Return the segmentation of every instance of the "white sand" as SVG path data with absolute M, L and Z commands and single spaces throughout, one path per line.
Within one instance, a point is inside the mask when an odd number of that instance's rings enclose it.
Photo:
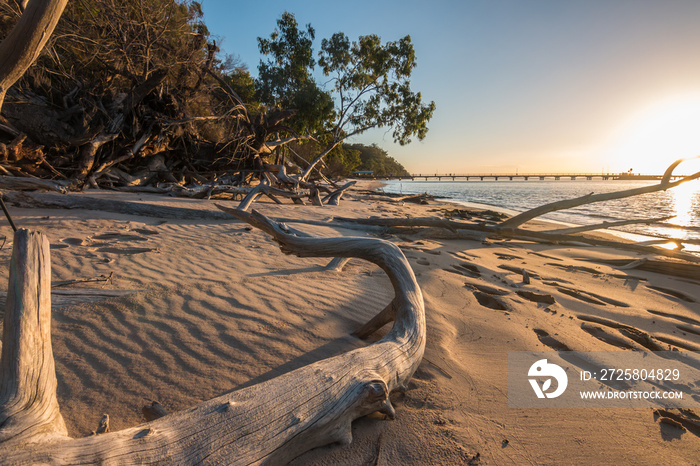
M 388 304 L 392 292 L 386 276 L 375 266 L 355 259 L 340 273 L 323 271 L 328 259 L 302 259 L 284 255 L 266 235 L 237 221 L 166 220 L 89 211 L 11 209 L 18 226 L 44 231 L 52 243 L 53 281 L 114 275 L 107 288 L 139 290 L 129 296 L 61 307 L 54 311 L 53 339 L 61 409 L 71 436 L 85 436 L 95 429 L 103 412 L 110 415 L 112 431 L 143 422 L 140 406 L 157 399 L 169 411 L 176 411 L 244 385 L 253 384 L 307 364 L 366 344 L 349 334 Z M 583 330 L 581 317 L 600 317 L 637 328 L 665 347 L 700 351 L 700 306 L 654 290 L 649 285 L 677 290 L 700 300 L 700 282 L 640 271 L 624 272 L 590 262 L 591 257 L 636 258 L 633 254 L 610 249 L 565 247 L 512 241 L 488 244 L 461 240 L 430 240 L 411 242 L 389 237 L 403 247 L 425 295 L 428 333 L 425 357 L 406 394 L 396 401 L 397 420 L 389 422 L 376 415 L 356 421 L 353 427 L 354 443 L 345 447 L 332 445 L 311 451 L 296 460 L 295 464 L 557 464 L 697 464 L 700 454 L 700 429 L 694 432 L 659 423 L 651 409 L 620 410 L 606 409 L 511 409 L 507 401 L 507 357 L 509 351 L 546 350 L 561 344 L 573 350 L 623 350 Z M 327 220 L 334 216 L 432 216 L 439 205 L 418 206 L 362 201 L 346 196 L 338 207 L 318 207 L 260 202 L 253 206 L 269 216 Z M 141 195 L 108 193 L 115 198 L 212 209 L 215 201 L 196 201 Z M 611 298 L 629 306 L 591 304 L 559 291 L 565 287 Z M 362 232 L 298 223 L 293 227 L 317 235 L 366 235 Z M 501 288 L 506 294 L 494 297 L 506 310 L 491 302 L 479 303 L 474 284 Z M 533 302 L 514 294 L 519 288 L 552 295 L 557 303 L 550 305 Z M 531 285 L 523 285 L 519 274 L 505 270 L 500 265 L 526 268 L 533 277 Z M 466 262 L 478 266 L 479 276 L 469 277 L 458 273 L 454 266 Z M 634 343 L 612 328 L 599 325 L 603 331 L 634 347 Z M 0 258 L 6 271 L 11 247 L 4 245 Z M 597 274 L 557 265 L 584 266 L 598 270 Z M 622 272 L 648 280 L 611 277 Z

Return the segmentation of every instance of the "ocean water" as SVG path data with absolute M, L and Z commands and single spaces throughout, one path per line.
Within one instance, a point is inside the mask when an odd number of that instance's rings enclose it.
M 532 180 L 466 181 L 421 181 L 391 180 L 383 187 L 386 192 L 409 194 L 427 193 L 437 195 L 467 206 L 490 206 L 498 210 L 513 214 L 525 211 L 551 202 L 578 197 L 591 193 L 603 193 L 625 190 L 655 184 L 655 181 L 586 180 Z M 572 209 L 546 214 L 542 218 L 575 225 L 585 225 L 610 221 L 675 216 L 666 222 L 681 226 L 681 229 L 650 225 L 631 225 L 615 228 L 621 231 L 655 237 L 663 237 L 684 240 L 700 240 L 700 180 L 695 180 L 665 191 L 650 193 L 628 198 L 585 205 Z

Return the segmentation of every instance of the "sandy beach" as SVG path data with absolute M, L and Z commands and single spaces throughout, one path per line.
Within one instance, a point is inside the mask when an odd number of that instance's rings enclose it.
M 521 240 L 478 241 L 383 235 L 402 249 L 412 266 L 425 297 L 427 325 L 426 353 L 406 392 L 395 400 L 396 421 L 385 420 L 383 415 L 364 417 L 353 424 L 353 443 L 348 446 L 331 445 L 310 451 L 294 461 L 296 465 L 349 464 L 440 464 L 697 464 L 700 456 L 700 412 L 674 411 L 684 422 L 669 420 L 650 409 L 529 409 L 508 407 L 508 352 L 537 350 L 618 351 L 647 348 L 619 328 L 632 328 L 640 338 L 665 350 L 700 351 L 700 281 L 639 270 L 624 270 L 597 262 L 602 259 L 639 259 L 639 254 L 609 248 L 540 244 Z M 387 276 L 374 265 L 353 258 L 340 273 L 326 270 L 327 259 L 285 256 L 268 236 L 237 220 L 155 218 L 85 210 L 9 208 L 18 227 L 43 231 L 50 238 L 53 282 L 110 277 L 107 281 L 79 283 L 55 288 L 52 330 L 60 407 L 71 437 L 89 436 L 104 413 L 109 413 L 112 431 L 144 423 L 141 407 L 155 399 L 173 413 L 218 395 L 367 344 L 350 334 L 381 310 L 393 297 Z M 375 234 L 331 222 L 333 217 L 428 217 L 455 207 L 441 202 L 399 204 L 367 199 L 356 190 L 347 194 L 338 206 L 277 205 L 268 200 L 255 203 L 254 208 L 301 231 L 318 236 L 371 236 Z M 216 202 L 236 207 L 231 201 L 185 199 L 143 194 L 86 191 L 80 195 L 214 211 Z M 102 296 L 96 291 L 71 300 L 57 295 L 85 289 L 122 291 L 118 295 Z M 0 251 L 0 260 L 6 271 L 11 251 L 11 229 L 2 221 L 9 242 Z M 523 291 L 552 297 L 547 303 Z M 522 268 L 527 270 L 531 283 L 523 284 Z M 2 290 L 7 288 L 7 274 L 3 274 Z M 292 220 L 315 220 L 313 225 Z

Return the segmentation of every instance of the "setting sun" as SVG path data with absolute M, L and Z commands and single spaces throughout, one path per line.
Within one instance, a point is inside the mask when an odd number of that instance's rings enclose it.
M 615 134 L 610 150 L 611 165 L 619 167 L 625 171 L 632 169 L 635 173 L 650 174 L 662 174 L 673 161 L 682 158 L 690 158 L 700 155 L 700 138 L 697 133 L 700 126 L 700 94 L 691 94 L 664 99 L 642 109 L 626 122 L 621 127 Z M 677 174 L 687 174 L 697 171 L 700 164 L 695 161 L 687 161 L 677 168 Z

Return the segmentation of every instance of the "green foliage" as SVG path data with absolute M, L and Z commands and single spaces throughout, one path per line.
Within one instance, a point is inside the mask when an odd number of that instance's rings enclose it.
M 404 168 L 402 164 L 397 161 L 384 150 L 380 148 L 375 144 L 369 146 L 362 144 L 344 144 L 343 147 L 348 151 L 354 151 L 358 153 L 360 162 L 352 171 L 372 171 L 374 176 L 404 176 L 409 175 L 408 171 Z
M 256 111 L 259 106 L 256 96 L 255 84 L 254 80 L 247 69 L 243 68 L 235 68 L 222 76 L 222 78 L 238 95 L 248 107 L 252 111 Z
M 394 141 L 402 145 L 409 143 L 414 136 L 421 140 L 427 135 L 427 124 L 436 108 L 434 102 L 424 104 L 420 93 L 413 93 L 410 86 L 411 74 L 416 65 L 416 57 L 409 35 L 397 41 L 383 44 L 377 35 L 361 36 L 357 42 L 351 42 L 341 31 L 322 41 L 319 63 L 325 76 L 333 76 L 334 86 L 333 91 L 338 107 L 336 111 L 337 119 L 333 128 L 334 138 L 340 140 L 362 133 L 371 128 L 392 127 Z
M 312 46 L 316 31 L 308 24 L 305 30 L 301 30 L 293 14 L 286 11 L 277 22 L 277 27 L 268 39 L 258 38 L 260 52 L 271 58 L 259 64 L 259 77 L 256 81 L 259 101 L 267 106 L 299 109 L 295 129 L 307 129 L 318 134 L 325 131 L 330 132 L 334 144 L 374 127 L 388 127 L 392 129 L 395 142 L 406 145 L 414 136 L 421 140 L 427 135 L 427 124 L 436 108 L 434 102 L 424 103 L 421 94 L 412 92 L 410 85 L 411 74 L 416 65 L 415 53 L 409 35 L 395 42 L 382 43 L 378 35 L 361 36 L 357 42 L 351 42 L 342 31 L 322 41 L 318 62 L 324 75 L 332 77 L 333 85 L 331 93 L 321 91 L 311 75 L 315 65 Z
M 310 24 L 306 26 L 306 30 L 300 30 L 293 14 L 285 12 L 277 22 L 277 27 L 268 39 L 258 38 L 258 42 L 260 53 L 271 57 L 267 62 L 260 61 L 258 89 L 261 101 L 266 104 L 285 108 L 290 101 L 290 97 L 304 84 L 312 80 L 310 73 L 315 65 L 312 48 L 312 43 L 315 37 L 315 32 Z
M 258 68 L 259 77 L 256 81 L 257 96 L 260 102 L 270 107 L 285 109 L 294 109 L 298 112 L 289 124 L 298 132 L 315 132 L 324 125 L 333 109 L 332 98 L 318 87 L 311 74 L 315 65 L 312 44 L 315 37 L 315 30 L 308 24 L 305 30 L 301 30 L 293 14 L 285 12 L 277 22 L 277 27 L 268 39 L 258 38 L 260 54 L 271 57 L 266 61 L 261 61 Z
M 349 176 L 360 167 L 362 162 L 361 160 L 360 151 L 354 149 L 349 146 L 344 145 L 340 145 L 330 152 L 326 160 L 326 164 L 330 170 L 331 174 L 335 176 Z
M 80 136 L 95 134 L 110 121 L 105 109 L 112 109 L 156 72 L 167 71 L 166 76 L 134 112 L 122 136 L 130 141 L 157 122 L 166 121 L 166 128 L 181 128 L 171 134 L 190 144 L 202 139 L 218 142 L 240 155 L 231 155 L 228 160 L 257 156 L 256 149 L 251 149 L 250 138 L 265 138 L 242 123 L 274 114 L 273 110 L 297 110 L 294 118 L 283 122 L 291 134 L 312 134 L 316 142 L 299 144 L 298 149 L 308 153 L 308 161 L 324 156 L 332 174 L 347 175 L 357 169 L 374 170 L 377 175 L 406 172 L 403 167 L 376 146 L 342 145 L 342 140 L 375 127 L 392 128 L 395 142 L 406 145 L 413 137 L 424 138 L 435 104 L 423 102 L 420 94 L 410 90 L 410 79 L 416 60 L 410 37 L 383 44 L 377 35 L 363 36 L 353 43 L 342 32 L 323 40 L 317 62 L 313 47 L 315 32 L 311 25 L 300 27 L 292 13 L 284 12 L 269 38 L 257 38 L 260 51 L 266 58 L 258 66 L 259 78 L 254 80 L 245 66 L 229 55 L 222 61 L 216 57 L 218 50 L 204 22 L 200 2 L 185 0 L 75 0 L 69 3 L 46 50 L 17 86 L 22 90 L 41 95 L 56 107 L 63 108 L 69 100 L 74 107 L 67 123 Z M 0 2 L 0 35 L 6 34 L 20 15 L 16 2 Z M 234 112 L 235 104 L 226 92 L 228 86 L 242 98 L 249 111 L 244 118 Z M 312 74 L 317 63 L 325 75 L 331 78 L 327 92 L 319 86 Z M 217 74 L 225 84 L 207 75 L 207 70 Z M 274 132 L 284 132 L 284 125 L 276 125 Z
M 314 133 L 317 139 L 327 141 L 327 145 L 305 171 L 303 177 L 308 176 L 315 165 L 326 156 L 336 157 L 332 152 L 343 140 L 373 128 L 390 128 L 395 142 L 402 145 L 410 143 L 413 138 L 424 139 L 428 130 L 427 124 L 435 110 L 434 102 L 424 103 L 420 93 L 412 91 L 410 85 L 411 74 L 416 65 L 416 58 L 410 36 L 406 36 L 397 41 L 383 43 L 377 35 L 362 36 L 352 43 L 342 31 L 322 41 L 318 62 L 324 75 L 330 77 L 333 85 L 330 92 L 321 91 L 311 76 L 315 63 L 312 46 L 316 31 L 309 25 L 301 31 L 293 14 L 285 12 L 277 23 L 277 28 L 268 39 L 258 39 L 261 53 L 270 57 L 259 65 L 259 77 L 256 84 L 260 101 L 263 105 L 299 109 L 294 125 L 295 131 L 306 130 Z M 387 162 L 380 170 L 398 170 L 404 168 Z

